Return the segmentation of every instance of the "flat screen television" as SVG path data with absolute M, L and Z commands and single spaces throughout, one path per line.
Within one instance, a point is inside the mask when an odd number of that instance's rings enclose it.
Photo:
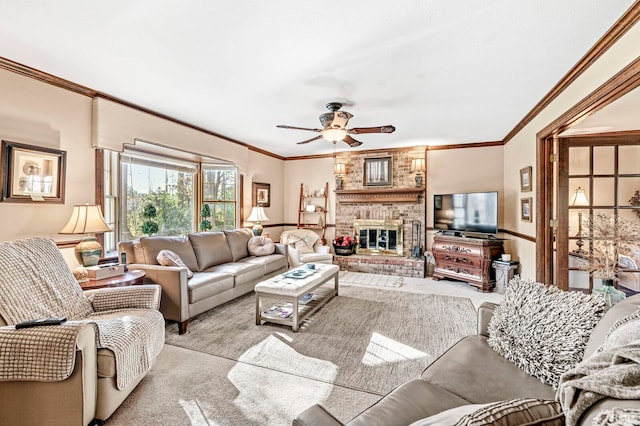
M 494 235 L 498 233 L 498 192 L 488 192 L 463 193 L 449 194 L 434 194 L 434 230 L 454 235 L 479 234 L 485 234 Z

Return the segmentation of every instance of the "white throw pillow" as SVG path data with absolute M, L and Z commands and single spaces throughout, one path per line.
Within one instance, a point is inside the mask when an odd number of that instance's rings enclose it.
M 271 239 L 263 236 L 255 236 L 250 239 L 247 244 L 249 253 L 253 256 L 265 256 L 273 254 L 275 251 L 275 245 Z
M 160 265 L 167 266 L 173 266 L 185 268 L 187 271 L 187 278 L 193 278 L 193 273 L 176 253 L 170 250 L 165 250 L 160 251 L 157 256 L 157 260 Z

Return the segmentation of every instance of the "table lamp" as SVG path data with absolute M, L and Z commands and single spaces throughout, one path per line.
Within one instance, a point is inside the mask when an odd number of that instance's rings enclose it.
M 105 220 L 98 205 L 87 205 L 75 205 L 71 216 L 68 222 L 59 233 L 62 234 L 89 234 L 74 248 L 74 253 L 77 260 L 85 267 L 97 265 L 102 254 L 102 247 L 93 234 L 112 231 Z
M 425 162 L 425 158 L 417 158 L 412 160 L 411 165 L 410 172 L 417 172 L 415 177 L 416 187 L 422 187 L 423 183 L 423 178 L 421 172 L 424 172 L 426 169 Z
M 579 187 L 574 191 L 571 202 L 571 206 L 589 206 L 589 202 L 586 196 L 585 190 Z M 582 210 L 578 210 L 578 232 L 577 234 L 578 238 L 576 242 L 578 249 L 573 252 L 580 254 L 587 254 L 582 248 L 584 242 L 582 239 Z
M 252 229 L 254 236 L 261 236 L 263 229 L 261 222 L 265 222 L 269 220 L 264 211 L 264 208 L 261 206 L 256 206 L 251 208 L 252 209 L 247 221 L 255 223 Z

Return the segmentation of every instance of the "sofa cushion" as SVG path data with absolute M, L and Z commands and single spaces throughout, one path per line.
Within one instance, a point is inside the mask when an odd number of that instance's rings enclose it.
M 333 261 L 333 255 L 329 253 L 326 254 L 322 253 L 312 253 L 308 254 L 302 254 L 300 257 L 300 261 L 303 263 L 326 263 L 331 264 Z
M 188 282 L 189 303 L 194 303 L 207 298 L 218 294 L 224 291 L 232 289 L 234 285 L 234 277 L 230 274 L 215 272 L 200 272 L 195 274 Z
M 552 387 L 543 383 L 538 379 L 528 374 L 514 364 L 491 349 L 488 344 L 486 336 L 473 335 L 464 338 L 449 349 L 440 357 L 433 362 L 422 374 L 423 379 L 452 393 L 462 397 L 473 404 L 491 402 L 521 397 L 525 398 L 554 399 L 555 392 Z
M 252 256 L 265 256 L 273 254 L 275 251 L 275 245 L 271 239 L 263 236 L 255 236 L 249 240 L 247 245 L 249 254 Z
M 278 254 L 270 254 L 272 255 L 258 257 L 252 256 L 241 260 L 240 262 L 244 262 L 254 264 L 262 265 L 264 268 L 263 274 L 265 275 L 282 269 L 286 269 L 287 265 L 287 259 L 284 255 Z
M 172 251 L 178 255 L 189 269 L 193 271 L 198 271 L 199 269 L 196 257 L 189 239 L 187 236 L 153 236 L 151 237 L 144 237 L 140 238 L 140 243 L 142 247 L 144 260 L 143 264 L 160 264 L 157 260 L 158 253 L 162 250 L 166 249 Z
M 228 244 L 231 250 L 232 255 L 232 259 L 234 262 L 238 260 L 249 256 L 248 247 L 248 241 L 254 236 L 251 230 L 244 228 L 229 230 L 225 230 L 224 232 L 227 238 Z
M 237 286 L 253 281 L 264 276 L 264 268 L 262 265 L 243 262 L 232 262 L 218 265 L 208 269 L 207 272 L 219 272 L 229 274 L 234 276 L 234 285 Z
M 376 426 L 399 425 L 407 425 L 415 421 L 455 407 L 469 404 L 465 400 L 445 390 L 420 379 L 414 379 L 399 386 L 349 422 L 346 426 Z
M 157 256 L 157 260 L 160 265 L 167 266 L 174 266 L 184 268 L 187 270 L 187 278 L 193 278 L 193 272 L 186 266 L 182 260 L 177 254 L 170 250 L 161 250 Z
M 233 261 L 232 260 L 232 254 L 227 241 L 225 233 L 221 232 L 200 232 L 189 234 L 189 238 L 194 251 L 196 255 L 200 271 L 203 271 L 213 266 Z
M 97 376 L 105 378 L 108 377 L 116 377 L 116 368 L 115 355 L 113 351 L 109 349 L 103 348 L 97 348 Z
M 555 287 L 515 277 L 508 286 L 503 300 L 496 309 L 489 325 L 489 344 L 491 348 L 520 367 L 526 372 L 550 385 L 557 387 L 561 374 L 569 370 L 582 360 L 587 342 L 594 327 L 605 312 L 606 306 L 603 300 L 584 293 L 562 291 Z
M 618 303 L 609 309 L 602 319 L 598 323 L 591 334 L 584 354 L 584 359 L 590 357 L 604 342 L 606 337 L 610 330 L 619 319 L 627 316 L 639 309 L 640 301 L 640 295 L 634 295 Z

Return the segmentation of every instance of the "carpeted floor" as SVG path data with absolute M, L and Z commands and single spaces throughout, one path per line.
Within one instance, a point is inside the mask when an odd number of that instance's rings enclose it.
M 384 275 L 346 271 L 340 271 L 339 275 L 340 285 L 366 285 L 378 287 L 378 286 L 387 287 L 400 287 L 403 282 L 403 276 Z
M 109 421 L 106 425 L 145 424 L 196 424 L 219 425 L 253 424 L 288 425 L 299 412 L 315 403 L 322 403 L 345 422 L 399 384 L 419 376 L 424 367 L 461 337 L 475 332 L 475 310 L 470 299 L 428 294 L 419 294 L 358 286 L 346 286 L 340 288 L 340 295 L 311 317 L 296 334 L 286 327 L 277 325 L 255 326 L 253 293 L 201 315 L 189 322 L 189 333 L 179 336 L 174 323 L 167 327 L 167 344 L 153 370 Z

